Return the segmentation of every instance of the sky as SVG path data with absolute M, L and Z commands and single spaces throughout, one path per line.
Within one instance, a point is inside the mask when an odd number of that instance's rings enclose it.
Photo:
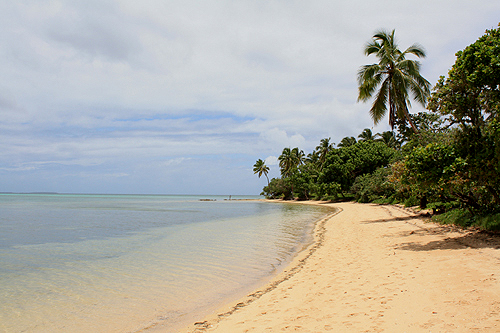
M 369 116 L 370 103 L 358 103 L 356 74 L 360 66 L 377 62 L 376 58 L 363 55 L 363 47 L 378 29 L 394 30 L 401 50 L 419 42 L 426 50 L 428 56 L 422 60 L 421 74 L 434 86 L 440 75 L 446 75 L 455 60 L 455 53 L 474 42 L 488 29 L 496 28 L 500 20 L 500 1 L 476 0 L 367 1 L 283 0 L 202 1 L 180 0 L 81 0 L 0 0 L 0 192 L 23 192 L 247 195 L 260 193 L 267 180 L 254 174 L 252 168 L 257 159 L 266 160 L 272 178 L 280 175 L 276 159 L 285 147 L 298 147 L 308 154 L 326 137 L 338 144 L 343 137 L 357 135 L 368 127 L 375 133 L 389 130 L 387 117 L 375 126 Z M 424 108 L 413 102 L 412 113 Z

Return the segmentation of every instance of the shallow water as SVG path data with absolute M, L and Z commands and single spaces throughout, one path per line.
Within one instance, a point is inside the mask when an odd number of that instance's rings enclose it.
M 93 331 L 116 332 L 132 332 L 157 324 L 173 329 L 226 298 L 249 288 L 290 260 L 294 253 L 310 240 L 313 223 L 328 213 L 328 209 L 301 205 L 277 204 L 254 201 L 226 201 L 224 197 L 101 195 L 28 195 L 0 194 L 0 310 L 0 330 L 7 332 L 86 332 Z M 206 198 L 218 201 L 199 201 Z

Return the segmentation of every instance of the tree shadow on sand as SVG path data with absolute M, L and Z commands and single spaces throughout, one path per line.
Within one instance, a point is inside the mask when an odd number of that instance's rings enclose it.
M 383 223 L 399 221 L 400 221 L 421 220 L 428 217 L 428 215 L 427 215 L 421 214 L 423 215 L 419 215 L 400 217 L 393 217 L 381 219 L 374 220 L 360 221 L 360 223 L 365 224 L 379 223 Z
M 500 249 L 500 233 L 496 232 L 477 230 L 466 230 L 454 225 L 441 225 L 433 223 L 429 223 L 426 227 L 410 222 L 417 220 L 430 221 L 430 214 L 424 213 L 400 217 L 393 216 L 391 212 L 387 211 L 390 217 L 386 218 L 361 221 L 359 222 L 363 224 L 398 222 L 405 222 L 414 225 L 418 229 L 409 231 L 404 231 L 397 235 L 402 237 L 413 236 L 440 235 L 445 237 L 443 239 L 432 241 L 425 244 L 418 242 L 413 242 L 403 243 L 396 248 L 400 250 L 417 251 L 424 251 L 445 250 L 449 249 L 454 250 L 469 248 L 479 249 L 483 248 L 494 249 Z
M 482 231 L 471 231 L 462 236 L 447 237 L 441 240 L 432 241 L 425 244 L 414 242 L 404 243 L 397 247 L 396 249 L 414 251 L 423 251 L 463 249 L 467 248 L 482 249 L 480 248 L 500 249 L 500 235 Z M 427 230 L 414 232 L 428 233 Z

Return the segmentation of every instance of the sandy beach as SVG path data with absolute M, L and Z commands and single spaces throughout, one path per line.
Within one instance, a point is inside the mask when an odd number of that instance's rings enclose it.
M 269 283 L 244 298 L 225 306 L 203 320 L 193 324 L 181 332 L 327 332 L 500 332 L 500 245 L 498 238 L 484 233 L 472 232 L 425 222 L 419 214 L 399 207 L 351 203 L 327 204 L 340 208 L 337 213 L 319 222 L 316 228 L 315 242 L 299 254 L 289 266 Z

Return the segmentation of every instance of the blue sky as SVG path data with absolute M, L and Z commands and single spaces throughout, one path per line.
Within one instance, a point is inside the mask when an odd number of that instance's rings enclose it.
M 454 54 L 473 42 L 488 29 L 497 27 L 500 15 L 500 2 L 488 0 L 404 1 L 318 1 L 200 1 L 180 0 L 109 1 L 103 0 L 0 1 L 0 191 L 23 192 L 49 191 L 78 193 L 259 194 L 266 181 L 253 174 L 252 167 L 258 158 L 267 159 L 273 177 L 279 175 L 278 168 L 273 162 L 284 147 L 298 147 L 309 153 L 327 136 L 337 143 L 345 136 L 357 136 L 365 127 L 377 132 L 388 130 L 387 118 L 375 127 L 368 114 L 369 104 L 357 103 L 356 73 L 359 67 L 377 60 L 363 56 L 363 47 L 377 29 L 395 29 L 402 50 L 417 41 L 427 49 L 427 58 L 422 61 L 422 74 L 434 85 L 440 75 L 445 75 L 456 59 Z M 422 111 L 415 103 L 413 112 Z

